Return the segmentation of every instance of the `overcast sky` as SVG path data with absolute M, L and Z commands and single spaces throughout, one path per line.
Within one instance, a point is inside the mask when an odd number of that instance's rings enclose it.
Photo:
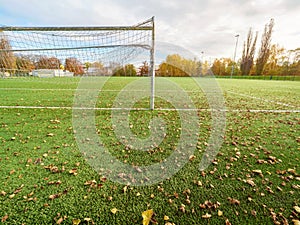
M 274 17 L 275 23 L 272 42 L 288 49 L 294 49 L 300 47 L 300 0 L 186 0 L 92 0 L 0 0 L 0 25 L 12 26 L 16 25 L 25 26 L 44 26 L 75 25 L 94 25 L 98 26 L 107 25 L 133 25 L 149 18 L 155 15 L 156 29 L 156 36 L 157 40 L 167 42 L 181 46 L 193 52 L 200 57 L 202 51 L 206 59 L 218 57 L 233 57 L 236 39 L 234 35 L 239 34 L 239 44 L 237 50 L 237 58 L 240 58 L 243 48 L 243 44 L 250 26 L 255 31 L 259 31 L 259 36 L 258 45 L 260 45 L 260 38 L 265 25 Z

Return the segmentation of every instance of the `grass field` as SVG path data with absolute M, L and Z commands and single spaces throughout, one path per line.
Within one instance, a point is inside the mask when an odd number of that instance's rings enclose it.
M 205 95 L 191 78 L 168 78 L 180 86 L 187 92 L 197 108 L 200 122 L 198 139 L 192 159 L 175 175 L 157 184 L 146 186 L 123 185 L 109 180 L 104 173 L 99 173 L 92 169 L 78 147 L 72 121 L 72 107 L 74 103 L 74 95 L 80 78 L 10 78 L 0 80 L 0 222 L 4 224 L 142 224 L 142 213 L 151 208 L 154 212 L 151 224 L 243 224 L 298 224 L 300 216 L 300 82 L 286 81 L 218 79 L 218 83 L 223 91 L 226 107 L 226 131 L 223 144 L 213 163 L 204 171 L 199 171 L 199 164 L 207 146 L 211 130 L 211 115 Z M 102 109 L 95 112 L 95 120 L 97 133 L 112 154 L 121 161 L 130 165 L 139 166 L 161 162 L 172 153 L 177 144 L 181 129 L 178 112 L 169 110 L 140 110 L 130 112 L 130 128 L 139 138 L 146 138 L 150 135 L 149 122 L 153 117 L 158 116 L 166 120 L 167 134 L 161 144 L 146 152 L 134 151 L 119 141 L 114 132 L 114 125 L 111 121 L 111 111 Z M 131 82 L 140 78 L 123 78 L 113 77 L 106 82 L 100 95 L 96 100 L 96 108 L 111 108 L 118 92 Z M 172 107 L 169 103 L 157 98 L 157 107 Z M 136 104 L 137 107 L 149 107 L 146 98 Z M 157 78 L 157 83 L 164 81 Z

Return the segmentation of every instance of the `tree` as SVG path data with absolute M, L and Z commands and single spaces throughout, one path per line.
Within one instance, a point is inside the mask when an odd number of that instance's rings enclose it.
M 44 56 L 42 57 L 37 61 L 36 65 L 36 69 L 60 69 L 60 67 L 61 63 L 59 59 L 55 57 L 51 57 L 49 58 Z
M 214 75 L 218 75 L 218 76 L 222 74 L 224 70 L 222 67 L 220 59 L 215 59 L 211 68 L 212 71 Z
M 65 70 L 67 70 L 74 73 L 74 75 L 83 75 L 84 73 L 84 69 L 82 64 L 77 58 L 71 57 L 72 58 L 67 58 L 65 61 Z
M 149 66 L 147 62 L 148 61 L 144 61 L 142 65 L 139 67 L 138 74 L 140 76 L 148 76 L 149 74 Z
M 16 59 L 16 65 L 19 72 L 20 73 L 28 74 L 30 72 L 35 68 L 34 64 L 31 60 L 29 56 L 24 56 L 20 55 L 22 56 L 17 56 Z
M 274 44 L 275 45 L 272 45 L 270 49 L 269 58 L 264 68 L 263 73 L 265 75 L 270 75 L 268 74 L 276 75 L 280 75 L 282 71 L 281 67 L 282 67 L 286 58 L 284 55 L 285 49 L 279 46 Z
M 178 67 L 172 64 L 169 64 L 165 62 L 164 62 L 160 64 L 159 67 L 157 74 L 158 76 L 169 77 L 186 77 L 190 75 L 185 71 L 180 68 L 182 68 L 179 64 Z
M 0 70 L 2 70 L 2 72 L 9 72 L 10 74 L 14 73 L 17 67 L 16 64 L 16 58 L 11 50 L 12 50 L 12 48 L 9 42 L 6 38 L 1 38 L 0 41 Z
M 266 24 L 264 29 L 264 33 L 262 34 L 261 45 L 256 63 L 256 74 L 258 75 L 262 75 L 262 73 L 267 62 L 270 54 L 271 40 L 274 24 L 274 19 L 271 19 L 269 24 Z
M 136 70 L 133 64 L 128 64 L 123 67 L 118 69 L 114 72 L 113 76 L 136 76 L 137 74 Z
M 200 76 L 202 73 L 202 63 L 194 58 L 195 59 L 187 59 L 177 54 L 173 54 L 167 56 L 165 61 L 160 64 L 158 72 L 157 71 L 158 76 L 174 76 L 178 77 L 193 76 Z
M 230 75 L 232 69 L 232 65 L 234 62 L 229 58 L 222 58 L 220 59 L 215 59 L 211 68 L 211 72 L 212 71 L 214 75 L 221 76 L 226 76 Z
M 253 40 L 253 33 L 252 28 L 250 28 L 248 33 L 247 40 L 248 41 L 244 42 L 244 46 L 243 51 L 241 63 L 240 67 L 242 75 L 249 75 L 251 70 L 253 66 L 255 50 L 256 46 L 258 32 L 257 31 Z

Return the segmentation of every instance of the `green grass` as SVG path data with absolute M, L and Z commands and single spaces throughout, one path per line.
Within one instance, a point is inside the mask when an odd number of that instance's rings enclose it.
M 199 111 L 199 136 L 195 152 L 195 159 L 188 163 L 172 177 L 157 184 L 149 186 L 127 186 L 113 182 L 104 178 L 105 174 L 93 170 L 78 147 L 72 121 L 72 110 L 66 109 L 37 108 L 33 109 L 11 108 L 0 108 L 0 223 L 8 224 L 73 224 L 73 219 L 80 219 L 82 224 L 89 224 L 84 218 L 90 218 L 94 224 L 142 224 L 142 212 L 150 208 L 155 212 L 154 219 L 160 224 L 165 224 L 164 216 L 168 216 L 171 223 L 180 224 L 225 224 L 226 219 L 233 224 L 273 224 L 278 220 L 282 225 L 286 219 L 291 225 L 293 220 L 299 220 L 300 214 L 294 207 L 300 205 L 300 169 L 299 165 L 300 153 L 299 112 L 249 112 L 254 109 L 267 110 L 299 110 L 300 86 L 298 82 L 280 81 L 234 80 L 218 79 L 219 84 L 223 91 L 228 111 L 224 142 L 214 162 L 202 173 L 198 168 L 206 148 L 211 129 L 211 116 L 209 111 Z M 141 166 L 160 162 L 172 153 L 176 147 L 180 133 L 179 112 L 167 111 L 131 111 L 128 117 L 132 132 L 142 139 L 150 136 L 149 121 L 158 116 L 166 121 L 167 134 L 161 144 L 150 151 L 144 152 L 131 150 L 116 137 L 109 110 L 96 111 L 95 118 L 97 132 L 103 143 L 114 156 L 130 165 Z M 17 78 L 0 80 L 1 106 L 64 106 L 73 107 L 74 95 L 79 79 L 61 78 L 57 79 Z M 112 77 L 105 85 L 96 102 L 97 107 L 110 107 L 119 91 L 137 78 L 122 78 Z M 203 93 L 191 78 L 169 78 L 188 92 L 196 107 L 200 109 L 207 109 L 208 105 Z M 173 107 L 161 99 L 156 99 L 159 105 L 169 107 Z M 136 106 L 147 107 L 147 99 L 142 99 Z M 201 218 L 207 214 L 211 215 L 209 219 Z M 115 214 L 110 211 L 114 208 L 118 210 Z M 156 82 L 164 82 L 159 77 Z

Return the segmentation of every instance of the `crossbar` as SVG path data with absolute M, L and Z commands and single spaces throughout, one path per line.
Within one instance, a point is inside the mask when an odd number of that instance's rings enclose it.
M 151 46 L 147 45 L 138 45 L 133 44 L 129 45 L 108 45 L 94 46 L 76 47 L 72 47 L 54 48 L 48 48 L 30 49 L 6 49 L 4 50 L 0 49 L 0 52 L 23 52 L 40 51 L 54 51 L 69 50 L 73 50 L 90 49 L 106 48 L 110 48 L 127 47 L 139 47 L 149 50 L 147 49 L 151 49 Z
M 106 31 L 125 30 L 151 30 L 154 28 L 151 26 L 112 26 L 96 27 L 92 27 L 88 26 L 84 27 L 27 27 L 7 26 L 3 26 L 5 27 L 0 27 L 0 32 L 3 31 L 50 31 L 48 30 L 55 31 Z

